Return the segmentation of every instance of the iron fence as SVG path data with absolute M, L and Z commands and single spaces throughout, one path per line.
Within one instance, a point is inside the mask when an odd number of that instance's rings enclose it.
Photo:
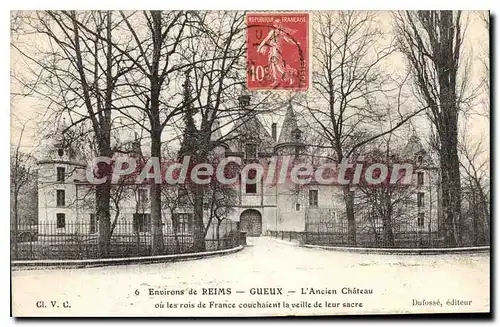
M 347 222 L 329 223 L 307 223 L 305 232 L 291 231 L 267 231 L 266 235 L 275 238 L 288 241 L 292 241 L 296 240 L 302 243 L 314 245 L 319 245 L 345 247 L 388 248 L 435 248 L 456 247 L 456 245 L 447 244 L 443 235 L 438 230 L 434 231 L 430 231 L 417 222 L 408 222 L 397 224 L 391 228 L 392 237 L 388 236 L 381 226 L 359 225 L 356 232 L 356 241 L 354 245 L 349 242 Z M 474 237 L 472 230 L 463 230 L 468 237 L 464 237 L 460 246 L 483 246 L 490 245 L 489 238 L 484 238 Z
M 11 260 L 69 259 L 91 259 L 100 258 L 99 249 L 99 233 L 94 227 L 87 223 L 66 223 L 64 227 L 54 222 L 45 222 L 37 224 L 18 225 L 16 229 L 11 227 Z M 233 248 L 240 244 L 239 223 L 225 219 L 219 223 L 215 220 L 206 228 L 204 248 L 195 247 L 194 236 L 192 226 L 175 231 L 164 225 L 163 232 L 164 249 L 161 254 L 171 254 L 190 253 L 202 251 L 212 251 Z M 123 222 L 115 225 L 110 240 L 108 257 L 124 257 L 147 256 L 152 255 L 150 226 L 138 228 L 137 223 L 131 222 Z
M 305 232 L 293 231 L 275 231 L 269 230 L 271 231 L 267 231 L 266 235 L 274 238 L 283 240 L 288 241 L 299 241 L 303 239 L 303 235 L 305 235 Z

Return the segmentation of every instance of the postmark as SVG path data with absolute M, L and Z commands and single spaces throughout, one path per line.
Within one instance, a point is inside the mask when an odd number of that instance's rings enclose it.
M 280 12 L 278 13 L 249 13 L 246 18 L 247 26 L 247 89 L 252 90 L 267 90 L 271 89 L 301 91 L 307 90 L 310 82 L 309 73 L 310 69 L 309 54 L 309 13 Z

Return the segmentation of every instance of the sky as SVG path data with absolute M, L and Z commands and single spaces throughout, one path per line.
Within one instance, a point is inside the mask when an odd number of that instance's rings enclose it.
M 21 126 L 26 125 L 20 144 L 23 151 L 28 152 L 36 150 L 41 136 L 40 123 L 49 104 L 39 97 L 25 97 L 13 95 L 20 92 L 20 87 L 14 78 L 11 78 L 11 143 L 18 144 L 21 134 Z M 466 12 L 467 24 L 466 37 L 464 43 L 464 53 L 471 59 L 471 85 L 475 86 L 479 84 L 485 73 L 483 60 L 488 52 L 488 34 L 479 12 Z M 478 115 L 469 115 L 466 121 L 462 119 L 462 124 L 466 122 L 468 126 L 467 133 L 474 138 L 482 137 L 486 140 L 485 147 L 489 149 L 489 119 Z M 26 60 L 17 50 L 11 47 L 11 74 L 16 76 L 26 73 Z M 379 26 L 386 35 L 389 40 L 392 36 L 392 27 L 391 12 L 381 11 L 377 15 Z M 406 70 L 405 62 L 401 54 L 395 54 L 384 65 L 396 74 L 403 74 Z M 276 122 L 278 126 L 278 136 L 286 108 L 271 114 L 266 114 L 261 117 L 265 127 L 270 131 L 271 123 Z M 37 55 L 31 52 L 31 43 L 39 43 L 45 41 L 38 36 L 30 35 L 23 35 L 18 39 L 14 37 L 15 42 L 22 42 L 21 47 L 25 50 L 27 55 Z M 484 101 L 489 98 L 485 88 L 478 88 L 478 100 L 473 109 L 477 111 L 484 111 Z M 429 122 L 423 117 L 413 119 L 414 125 L 421 127 L 420 131 L 424 136 L 428 131 Z M 172 137 L 176 133 L 170 133 L 166 131 L 164 138 Z

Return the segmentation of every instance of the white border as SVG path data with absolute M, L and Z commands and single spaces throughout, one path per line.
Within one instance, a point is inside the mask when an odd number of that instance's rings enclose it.
M 2 198 L 4 204 L 9 203 L 10 192 L 7 186 L 10 182 L 10 170 L 7 158 L 10 148 L 10 93 L 10 76 L 8 67 L 9 59 L 9 49 L 7 45 L 9 41 L 10 10 L 25 9 L 58 9 L 62 8 L 83 9 L 205 9 L 215 9 L 284 10 L 361 9 L 375 9 L 379 10 L 394 9 L 443 9 L 484 10 L 491 9 L 493 14 L 497 14 L 495 31 L 498 25 L 499 1 L 487 0 L 480 0 L 472 1 L 460 0 L 448 1 L 422 0 L 414 2 L 397 0 L 375 1 L 363 1 L 359 0 L 341 1 L 310 0 L 304 2 L 257 0 L 246 2 L 237 2 L 233 0 L 209 1 L 198 0 L 170 1 L 157 1 L 90 0 L 74 2 L 59 0 L 51 1 L 19 0 L 14 2 L 10 1 L 2 1 L 2 9 L 0 17 L 2 23 L 0 31 L 3 47 L 2 55 L 3 69 L 1 76 L 3 77 L 1 91 L 4 104 L 0 119 L 0 133 L 1 150 L 5 155 L 4 160 L 0 161 L 2 182 Z M 9 318 L 10 304 L 10 296 L 8 289 L 10 282 L 10 269 L 8 264 L 10 259 L 9 228 L 9 219 L 10 213 L 8 205 L 2 205 L 2 216 L 3 222 L 1 251 L 3 267 L 2 272 L 2 279 L 5 286 L 1 303 L 1 326 L 14 326 L 14 320 Z M 428 326 L 455 323 L 454 321 L 447 322 L 443 321 L 434 322 L 430 321 L 419 322 Z M 260 324 L 279 322 L 274 320 L 259 320 L 246 322 L 252 324 Z M 100 326 L 104 322 L 92 321 L 79 322 L 85 325 Z M 494 128 L 491 138 L 496 140 L 500 139 L 498 128 Z M 343 322 L 336 320 L 335 325 L 353 325 L 354 321 Z M 494 203 L 500 204 L 500 194 L 495 191 Z M 497 82 L 491 94 L 500 94 Z M 37 321 L 26 321 L 22 324 L 27 326 L 34 325 Z M 497 59 L 499 53 L 497 44 L 493 44 Z M 498 114 L 494 114 L 496 126 L 500 126 L 498 119 Z M 494 182 L 499 183 L 499 175 L 495 174 Z M 500 224 L 496 223 L 495 233 L 498 237 L 498 229 Z M 178 324 L 178 321 L 168 321 L 169 324 Z M 134 325 L 139 325 L 142 321 L 133 321 Z M 307 323 L 302 321 L 293 321 L 302 324 Z M 496 288 L 493 294 L 499 294 Z M 115 323 L 123 323 L 123 321 L 115 321 Z M 220 321 L 212 321 L 214 325 Z M 495 73 L 498 68 L 495 64 Z M 51 320 L 44 323 L 53 323 Z M 385 323 L 383 320 L 377 323 Z M 498 39 L 498 34 L 494 34 Z

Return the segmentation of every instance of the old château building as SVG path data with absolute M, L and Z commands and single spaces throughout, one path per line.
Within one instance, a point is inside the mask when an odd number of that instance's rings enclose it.
M 263 178 L 254 183 L 245 183 L 245 175 L 235 187 L 237 199 L 233 200 L 233 210 L 228 211 L 227 218 L 240 223 L 240 229 L 247 231 L 249 236 L 258 236 L 271 231 L 302 231 L 309 230 L 346 232 L 345 207 L 341 187 L 337 185 L 323 185 L 313 180 L 305 185 L 266 183 Z M 56 137 L 44 143 L 45 157 L 38 161 L 38 215 L 40 236 L 49 233 L 46 226 L 51 226 L 50 232 L 65 234 L 93 234 L 98 232 L 98 224 L 93 209 L 94 196 L 86 179 L 86 160 L 76 151 Z M 310 162 L 314 165 L 321 163 L 307 154 L 306 129 L 300 126 L 293 106 L 289 104 L 278 134 L 277 122 L 266 127 L 256 114 L 239 123 L 239 128 L 231 132 L 232 137 L 216 150 L 225 158 L 238 157 L 245 163 L 260 163 L 266 166 L 273 160 L 278 161 L 287 159 L 294 163 Z M 395 213 L 393 226 L 394 230 L 422 230 L 434 233 L 439 230 L 439 209 L 438 170 L 432 164 L 417 137 L 411 137 L 405 149 L 404 155 L 420 163 L 413 172 L 411 186 L 399 195 L 393 193 L 395 203 L 398 207 Z M 114 185 L 113 188 L 122 187 L 120 197 L 114 196 L 111 217 L 115 227 L 114 236 L 123 233 L 150 233 L 149 189 L 147 185 L 132 185 Z M 382 223 L 374 208 L 366 203 L 367 193 L 353 185 L 357 223 L 359 231 L 381 230 Z M 165 233 L 173 228 L 171 216 L 175 214 L 178 221 L 177 232 L 187 234 L 192 233 L 192 208 L 188 205 L 169 206 L 167 201 L 175 201 L 166 197 L 163 213 Z M 242 111 L 250 107 L 250 95 L 241 95 L 239 101 Z M 256 172 L 251 169 L 248 174 L 255 176 Z

